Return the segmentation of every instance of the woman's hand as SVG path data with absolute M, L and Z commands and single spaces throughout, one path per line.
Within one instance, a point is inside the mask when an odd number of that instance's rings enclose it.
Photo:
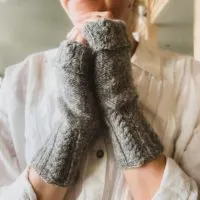
M 112 13 L 108 11 L 104 12 L 91 12 L 86 14 L 80 19 L 75 23 L 75 25 L 72 30 L 68 33 L 67 38 L 67 39 L 71 41 L 75 41 L 82 44 L 86 46 L 88 46 L 88 42 L 87 41 L 82 34 L 82 31 L 84 27 L 87 23 L 91 21 L 95 21 L 99 19 L 114 19 Z
M 80 28 L 81 30 L 85 25 L 85 24 L 89 22 L 98 20 L 99 19 L 110 19 L 110 20 L 114 19 L 114 18 L 113 14 L 109 11 L 104 11 L 106 12 L 91 12 L 86 14 L 81 18 L 79 19 L 75 25 L 75 26 Z
M 133 83 L 132 76 L 131 65 L 130 61 L 131 57 L 130 44 L 127 33 L 126 25 L 123 21 L 117 20 L 112 20 L 102 19 L 97 21 L 87 23 L 83 31 L 85 38 L 87 38 L 89 45 L 95 53 L 95 66 L 94 73 L 97 98 L 106 121 L 109 128 L 116 159 L 119 165 L 124 168 L 127 181 L 134 199 L 150 199 L 155 193 L 159 187 L 165 167 L 165 159 L 163 155 L 163 146 L 155 132 L 144 117 L 143 114 L 138 105 L 138 97 L 136 88 Z M 147 176 L 150 172 L 151 175 Z
M 29 176 L 28 178 L 37 197 L 37 200 L 63 200 L 65 195 L 67 191 L 67 187 L 59 187 L 55 185 L 49 184 L 45 182 L 44 181 L 36 172 L 33 168 L 30 168 L 29 172 Z
M 68 33 L 67 38 L 67 39 L 71 41 L 75 41 L 86 46 L 88 46 L 88 43 L 87 42 L 82 35 L 80 29 L 76 27 L 75 27 Z

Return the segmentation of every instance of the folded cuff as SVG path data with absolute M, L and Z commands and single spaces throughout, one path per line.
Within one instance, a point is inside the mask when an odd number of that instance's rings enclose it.
M 130 49 L 130 43 L 128 39 L 128 36 L 125 22 L 124 22 L 120 20 L 116 20 L 100 19 L 98 20 L 89 22 L 84 26 L 83 30 L 83 34 L 87 41 L 94 51 L 107 50 L 115 50 L 116 48 L 129 47 Z

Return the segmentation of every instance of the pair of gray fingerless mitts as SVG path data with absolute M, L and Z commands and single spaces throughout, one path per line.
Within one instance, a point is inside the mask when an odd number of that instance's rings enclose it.
M 163 151 L 163 147 L 154 131 L 144 118 L 138 106 L 138 98 L 131 75 L 130 52 L 130 45 L 127 34 L 126 26 L 124 22 L 117 20 L 100 19 L 96 21 L 87 23 L 83 30 L 83 35 L 89 44 L 90 48 L 76 42 L 70 41 L 64 41 L 60 46 L 54 63 L 56 71 L 57 84 L 58 88 L 58 106 L 63 117 L 62 121 L 55 128 L 45 143 L 33 159 L 31 165 L 42 178 L 48 183 L 60 186 L 68 186 L 73 184 L 76 178 L 76 174 L 80 166 L 81 158 L 91 142 L 99 130 L 100 125 L 99 113 L 97 107 L 101 109 L 106 123 L 109 128 L 109 133 L 111 136 L 116 159 L 122 168 L 134 168 L 139 167 L 152 160 L 156 159 Z M 93 78 L 95 85 L 95 91 L 92 90 L 91 78 Z M 95 101 L 94 94 L 97 99 L 98 103 Z

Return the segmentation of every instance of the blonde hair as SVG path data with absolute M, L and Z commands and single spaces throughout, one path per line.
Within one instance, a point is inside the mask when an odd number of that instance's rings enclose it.
M 135 0 L 133 5 L 132 12 L 130 12 L 130 15 L 127 23 L 128 25 L 129 33 L 136 32 L 138 32 L 142 37 L 147 38 L 148 36 L 148 25 L 150 20 L 149 15 L 150 14 L 149 11 L 150 9 L 149 0 Z

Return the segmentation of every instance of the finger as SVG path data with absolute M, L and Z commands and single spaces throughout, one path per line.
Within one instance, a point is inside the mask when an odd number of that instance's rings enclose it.
M 71 40 L 73 41 L 77 41 L 76 40 L 79 34 L 77 29 L 76 28 L 71 36 Z
M 81 36 L 83 35 L 79 34 L 78 35 L 76 39 L 77 42 L 81 44 L 85 44 L 85 39 Z
M 94 16 L 98 16 L 102 17 L 111 18 L 113 17 L 112 13 L 109 11 L 105 11 L 101 12 L 91 12 L 85 15 L 87 16 L 88 15 L 92 17 Z
M 67 35 L 67 39 L 70 39 L 71 37 L 74 33 L 76 29 L 76 27 L 73 27 Z
M 76 27 L 81 30 L 82 30 L 82 29 L 86 23 L 88 23 L 90 21 L 95 21 L 99 19 L 99 17 L 95 17 L 97 16 L 86 19 L 84 21 L 80 21 L 82 22 L 76 24 Z
M 111 13 L 111 12 L 106 11 L 104 12 L 92 12 L 87 14 L 83 16 L 80 20 L 87 20 L 87 19 L 95 17 L 100 18 L 113 18 L 112 14 Z
M 88 43 L 83 36 L 80 30 L 78 29 L 77 28 L 77 33 L 75 41 L 82 44 L 86 46 L 88 46 Z
M 91 12 L 86 14 L 81 17 L 81 19 L 77 21 L 79 23 L 91 18 L 95 17 L 98 18 L 104 18 L 113 19 L 113 17 L 112 13 L 108 11 L 103 11 L 105 12 Z
M 71 30 L 71 32 L 67 39 L 73 41 L 75 41 L 78 33 L 77 28 L 74 28 L 72 32 Z
M 99 19 L 101 18 L 99 16 L 96 16 L 88 18 L 83 21 L 81 21 L 81 22 L 76 24 L 76 27 L 81 30 L 82 30 L 86 23 L 87 24 L 89 22 L 93 21 L 93 22 L 98 20 Z M 103 18 L 102 17 L 102 19 L 103 19 Z

